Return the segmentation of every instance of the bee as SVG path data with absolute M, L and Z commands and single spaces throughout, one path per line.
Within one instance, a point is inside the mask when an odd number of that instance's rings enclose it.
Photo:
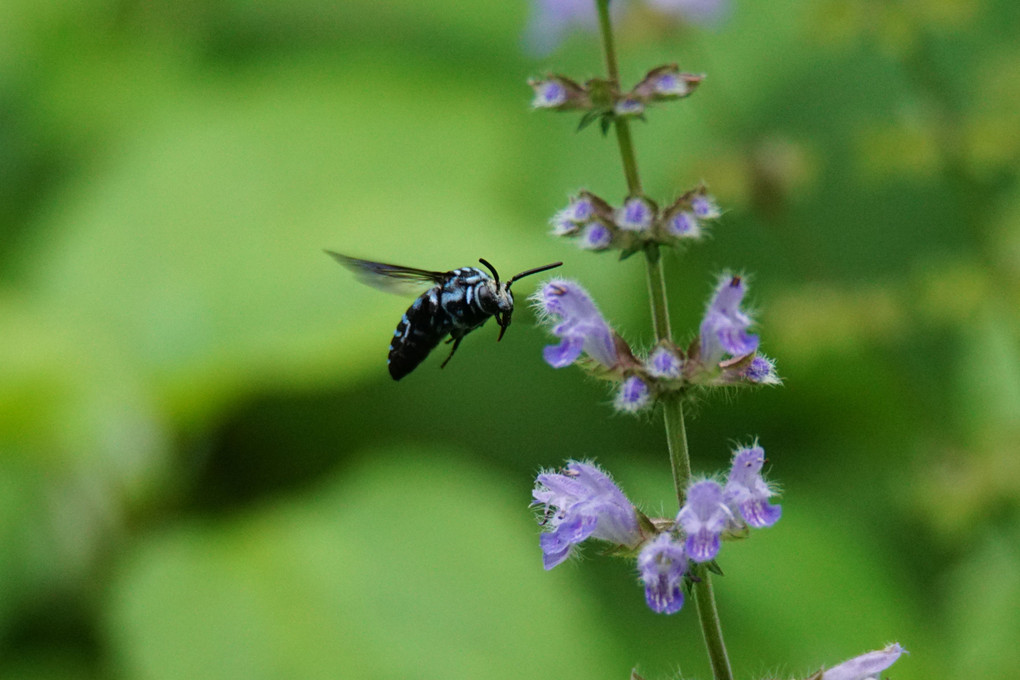
M 561 261 L 524 271 L 502 282 L 495 268 L 485 259 L 478 260 L 490 271 L 492 276 L 476 267 L 465 267 L 445 272 L 431 271 L 354 258 L 327 250 L 326 252 L 368 284 L 389 290 L 403 282 L 425 282 L 433 284 L 410 305 L 394 331 L 387 360 L 389 372 L 394 380 L 399 380 L 416 368 L 435 347 L 448 335 L 447 343 L 453 343 L 451 351 L 440 367 L 446 366 L 467 334 L 483 325 L 493 315 L 500 328 L 497 341 L 501 340 L 510 323 L 514 305 L 511 285 L 519 279 L 561 266 Z

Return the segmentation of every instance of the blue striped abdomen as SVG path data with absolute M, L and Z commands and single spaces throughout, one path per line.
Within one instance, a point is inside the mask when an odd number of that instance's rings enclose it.
M 404 314 L 395 331 L 390 346 L 388 361 L 389 371 L 394 380 L 399 380 L 416 368 L 450 331 L 449 317 L 442 309 L 439 302 L 439 294 L 440 286 L 436 286 L 417 298 Z

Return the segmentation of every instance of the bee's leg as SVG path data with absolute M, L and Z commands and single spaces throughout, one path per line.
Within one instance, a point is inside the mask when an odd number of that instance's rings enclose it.
M 463 336 L 457 337 L 455 338 L 451 336 L 446 342 L 446 345 L 453 341 L 453 345 L 450 353 L 440 366 L 440 368 L 444 368 L 449 362 L 456 351 L 459 345 L 463 338 Z

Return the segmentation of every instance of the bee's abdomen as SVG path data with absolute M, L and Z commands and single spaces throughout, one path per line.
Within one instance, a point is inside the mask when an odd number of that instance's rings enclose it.
M 395 331 L 390 346 L 388 361 L 389 372 L 394 380 L 399 380 L 415 369 L 450 331 L 450 318 L 439 305 L 438 287 L 429 290 L 418 298 L 404 314 Z

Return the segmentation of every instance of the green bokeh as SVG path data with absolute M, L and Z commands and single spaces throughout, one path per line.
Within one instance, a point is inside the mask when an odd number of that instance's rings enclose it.
M 6 0 L 0 14 L 0 678 L 625 678 L 710 677 L 692 606 L 669 618 L 648 612 L 632 566 L 585 550 L 585 557 L 544 573 L 528 503 L 535 472 L 573 458 L 597 458 L 648 514 L 675 513 L 659 419 L 614 416 L 604 385 L 542 363 L 543 336 L 523 302 L 537 281 L 520 282 L 515 324 L 498 346 L 494 327 L 474 333 L 443 372 L 435 356 L 398 385 L 385 375 L 386 344 L 409 300 L 363 287 L 321 249 L 446 270 L 488 258 L 505 274 L 560 259 L 635 347 L 652 344 L 642 262 L 583 253 L 546 235 L 548 218 L 579 188 L 619 201 L 626 192 L 614 141 L 590 129 L 575 135 L 576 117 L 530 112 L 527 78 L 556 70 L 583 80 L 602 71 L 595 36 L 579 31 L 551 56 L 536 58 L 521 50 L 527 3 L 400 2 L 93 0 L 59 3 Z M 622 15 L 619 49 L 626 82 L 670 60 L 708 77 L 693 98 L 654 109 L 634 131 L 645 189 L 662 202 L 705 180 L 727 210 L 707 241 L 665 262 L 677 341 L 691 339 L 717 271 L 749 273 L 764 351 L 777 359 L 785 387 L 702 398 L 687 424 L 696 472 L 707 476 L 726 466 L 731 446 L 759 437 L 783 492 L 783 522 L 723 551 L 716 593 L 737 677 L 798 677 L 896 639 L 910 650 L 891 677 L 1011 677 L 1019 664 L 1020 604 L 1020 191 L 1019 5 L 1011 1 L 788 0 L 771 3 L 735 2 L 729 19 L 713 30 L 669 25 L 645 7 Z

